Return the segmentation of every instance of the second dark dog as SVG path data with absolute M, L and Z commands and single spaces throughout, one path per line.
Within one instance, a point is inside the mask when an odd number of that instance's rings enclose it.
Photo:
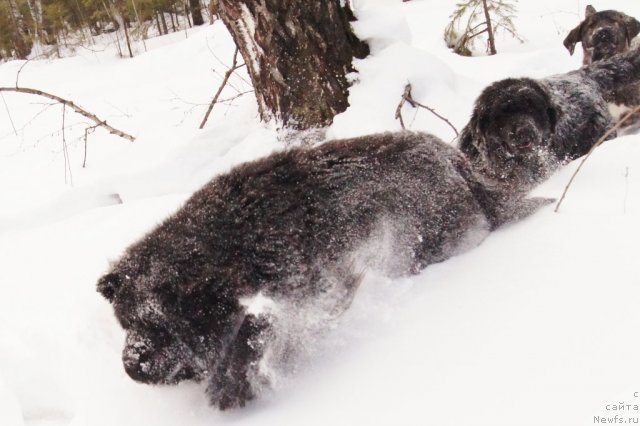
M 485 89 L 476 101 L 470 121 L 462 131 L 459 140 L 459 147 L 485 175 L 510 182 L 520 188 L 530 186 L 544 179 L 561 164 L 586 154 L 597 141 L 614 124 L 605 99 L 606 94 L 632 84 L 636 84 L 640 79 L 640 50 L 635 49 L 594 63 L 575 71 L 538 80 L 527 78 L 511 78 L 496 82 Z
M 632 41 L 640 32 L 640 22 L 635 18 L 618 11 L 611 10 L 597 11 L 590 5 L 586 7 L 584 20 L 568 34 L 564 41 L 565 46 L 572 55 L 576 44 L 581 42 L 583 50 L 583 64 L 587 65 L 604 59 L 608 59 L 616 54 L 628 51 L 632 45 Z M 628 86 L 618 87 L 610 92 L 604 93 L 604 98 L 608 103 L 612 114 L 616 120 L 626 111 L 640 104 L 640 84 L 636 83 Z

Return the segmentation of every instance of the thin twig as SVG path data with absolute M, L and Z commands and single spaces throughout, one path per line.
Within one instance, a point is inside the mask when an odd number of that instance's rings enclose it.
M 488 32 L 488 29 L 486 28 L 478 32 L 471 35 L 467 36 L 467 40 L 470 40 L 486 32 Z
M 69 182 L 73 187 L 73 181 L 71 169 L 70 164 L 70 159 L 67 145 L 66 141 L 65 130 L 65 124 L 66 106 L 67 105 L 63 104 L 62 115 L 62 136 L 63 152 L 65 171 L 65 185 L 67 182 L 67 173 L 69 177 Z
M 10 122 L 12 126 L 15 136 L 18 137 L 18 133 L 15 126 L 10 110 L 7 104 L 3 94 L 0 91 L 0 96 L 1 96 Z
M 226 67 L 226 66 L 222 60 L 217 56 L 209 44 L 209 40 L 207 37 L 206 41 L 208 49 L 216 61 L 217 61 L 222 65 Z M 241 75 L 237 73 L 237 78 L 242 81 L 249 86 L 252 86 L 252 83 L 245 78 Z M 213 68 L 213 72 L 219 75 L 219 73 L 214 69 Z M 238 67 L 246 66 L 246 64 L 242 65 Z M 235 90 L 239 92 L 238 88 Z M 231 86 L 230 82 L 229 85 Z
M 100 124 L 96 124 L 96 125 L 88 127 L 84 129 L 84 138 L 83 136 L 84 144 L 84 152 L 82 168 L 86 168 L 87 152 L 87 145 L 88 135 L 90 131 L 93 132 L 99 125 Z
M 19 84 L 18 83 L 20 74 L 25 66 L 31 61 L 31 59 L 27 59 L 20 67 L 17 72 L 16 75 L 15 87 L 18 88 Z
M 411 85 L 407 84 L 405 87 L 401 100 L 396 109 L 395 116 L 395 118 L 399 120 L 401 125 L 402 129 L 406 129 L 404 122 L 401 111 L 403 106 L 407 101 L 410 96 L 411 89 Z
M 436 116 L 449 125 L 455 133 L 457 137 L 459 134 L 458 130 L 455 127 L 448 119 L 443 116 L 439 114 L 432 108 L 417 102 L 411 98 L 410 97 L 409 101 L 412 106 L 416 106 L 416 105 L 425 109 L 426 109 Z
M 418 107 L 424 108 L 446 123 L 452 128 L 455 133 L 457 138 L 459 133 L 455 126 L 445 117 L 439 114 L 432 108 L 422 104 L 416 101 L 412 98 L 411 91 L 412 88 L 409 82 L 405 87 L 401 100 L 396 110 L 395 118 L 399 120 L 401 125 L 404 130 L 405 127 L 401 112 L 402 107 L 404 106 L 405 102 L 407 102 L 415 108 Z
M 198 129 L 202 129 L 206 123 L 212 110 L 214 106 L 217 102 L 219 97 L 227 83 L 231 75 L 239 68 L 245 64 L 237 65 L 237 58 L 239 50 L 236 46 L 236 48 L 233 57 L 232 64 L 230 68 L 225 72 L 223 80 L 212 100 L 204 117 Z
M 586 161 L 599 145 L 600 145 L 611 135 L 618 129 L 633 115 L 640 112 L 640 106 L 637 106 L 620 119 L 613 127 L 608 130 L 603 135 L 591 148 L 588 152 L 583 158 L 577 168 L 574 172 L 566 186 L 561 197 L 556 206 L 554 212 L 558 212 L 560 206 L 565 198 L 569 188 L 572 184 L 576 176 Z
M 623 207 L 623 214 L 626 214 L 627 210 L 627 206 L 628 190 L 629 184 L 628 180 L 629 176 L 629 169 L 628 165 L 625 169 L 625 175 L 624 173 L 625 183 L 625 189 Z
M 76 112 L 88 118 L 97 124 L 106 129 L 111 133 L 133 142 L 136 139 L 130 135 L 107 124 L 105 120 L 101 120 L 95 115 L 80 107 L 73 102 L 55 95 L 35 89 L 20 87 L 0 87 L 0 92 L 14 92 L 32 94 L 48 98 L 56 101 L 66 106 L 71 108 Z
M 228 86 L 234 90 L 239 93 L 241 91 L 230 79 L 227 83 Z M 216 74 L 216 75 L 221 77 L 223 79 L 225 74 L 221 73 L 214 69 L 211 70 Z M 238 74 L 236 74 L 236 77 L 241 80 L 245 83 L 251 86 L 251 84 L 246 82 L 247 81 Z M 242 64 L 237 67 L 237 69 L 246 66 L 246 64 Z
M 57 136 L 61 134 L 61 130 L 56 130 L 56 131 L 41 135 L 38 139 L 33 139 L 33 142 L 31 146 L 35 146 L 45 140 Z M 80 126 L 87 126 L 87 123 L 75 123 L 73 124 L 69 124 L 65 126 L 65 131 L 69 131 L 76 128 Z M 73 143 L 82 140 L 82 135 L 78 137 L 73 139 Z
M 49 108 L 53 106 L 58 105 L 58 103 L 52 103 L 48 104 L 43 104 L 44 108 L 40 111 L 31 117 L 18 131 L 20 133 L 24 132 L 25 129 L 32 123 L 41 115 L 45 113 Z M 8 136 L 10 134 L 2 134 L 4 135 L 0 135 L 0 140 L 2 140 Z M 0 94 L 1 96 L 1 91 Z
M 218 103 L 222 103 L 225 104 L 230 102 L 245 95 L 245 94 L 252 93 L 254 92 L 253 88 L 252 90 L 248 90 L 243 92 L 239 92 L 239 93 L 231 97 L 219 100 Z

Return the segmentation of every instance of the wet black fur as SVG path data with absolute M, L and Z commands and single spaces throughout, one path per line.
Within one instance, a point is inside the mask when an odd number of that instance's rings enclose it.
M 485 88 L 476 101 L 472 117 L 459 136 L 459 147 L 482 173 L 493 178 L 513 183 L 516 188 L 527 187 L 543 180 L 561 164 L 586 154 L 597 141 L 614 124 L 605 99 L 606 94 L 640 80 L 640 51 L 635 49 L 594 63 L 575 71 L 538 80 L 527 78 L 511 78 L 499 81 Z
M 640 32 L 640 21 L 619 11 L 607 10 L 598 12 L 591 6 L 587 6 L 584 20 L 568 34 L 563 43 L 569 52 L 573 54 L 576 44 L 581 42 L 583 50 L 583 64 L 587 65 L 600 60 L 611 58 L 614 54 L 626 52 L 630 49 L 631 42 Z M 605 99 L 612 104 L 632 107 L 640 104 L 640 85 L 635 83 L 604 94 Z
M 270 382 L 261 363 L 275 341 L 289 339 L 289 330 L 278 327 L 278 315 L 289 315 L 290 311 L 251 312 L 241 301 L 259 294 L 290 310 L 302 309 L 305 300 L 330 300 L 313 308 L 327 311 L 328 317 L 339 315 L 349 304 L 365 268 L 381 269 L 391 275 L 413 274 L 432 263 L 444 260 L 479 243 L 490 230 L 506 222 L 526 216 L 549 200 L 521 198 L 521 192 L 503 192 L 476 173 L 460 151 L 427 134 L 405 132 L 380 134 L 329 142 L 314 148 L 296 148 L 236 167 L 211 181 L 187 201 L 183 208 L 128 249 L 122 258 L 98 281 L 98 289 L 113 305 L 117 319 L 128 334 L 122 360 L 128 374 L 138 382 L 171 384 L 184 380 L 206 381 L 210 402 L 221 409 L 242 406 Z

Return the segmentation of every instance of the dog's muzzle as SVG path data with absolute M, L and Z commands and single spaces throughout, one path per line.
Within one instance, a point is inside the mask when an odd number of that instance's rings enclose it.
M 597 61 L 607 59 L 620 52 L 618 45 L 618 37 L 616 34 L 614 29 L 610 28 L 602 28 L 592 35 L 591 46 L 588 50 L 591 55 L 591 61 Z
M 509 152 L 513 154 L 518 154 L 524 151 L 529 151 L 536 147 L 541 146 L 544 142 L 539 130 L 533 119 L 527 119 L 521 120 L 509 131 L 507 137 L 508 142 L 506 147 Z
M 150 384 L 171 384 L 196 378 L 196 374 L 189 362 L 193 355 L 184 347 L 174 346 L 156 347 L 152 339 L 142 337 L 134 333 L 129 333 L 122 356 L 122 360 L 125 371 L 134 381 Z

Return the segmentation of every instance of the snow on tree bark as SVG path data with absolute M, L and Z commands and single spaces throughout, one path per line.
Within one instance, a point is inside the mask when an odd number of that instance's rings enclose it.
M 345 75 L 354 70 L 351 64 L 354 56 L 360 58 L 369 54 L 368 46 L 354 35 L 349 23 L 350 10 L 339 0 L 331 0 L 312 2 L 301 0 L 214 0 L 214 5 L 221 18 L 229 30 L 245 61 L 254 86 L 261 117 L 265 121 L 276 120 L 288 128 L 303 129 L 326 126 L 331 123 L 334 116 L 347 108 L 349 83 Z

